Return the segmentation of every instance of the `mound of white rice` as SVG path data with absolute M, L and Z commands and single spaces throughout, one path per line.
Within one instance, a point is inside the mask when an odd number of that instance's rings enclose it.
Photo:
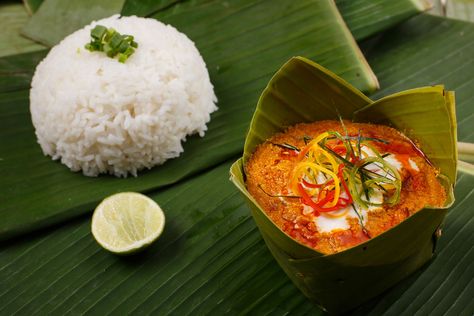
M 132 17 L 121 17 L 117 15 L 96 22 L 70 35 L 52 49 L 45 59 L 36 68 L 30 93 L 30 108 L 39 144 L 45 154 L 57 159 L 74 171 L 81 171 L 88 176 L 96 176 L 100 173 L 108 173 L 118 176 L 137 175 L 138 170 L 155 166 L 180 155 L 183 150 L 181 142 L 190 134 L 197 133 L 203 137 L 211 113 L 216 110 L 216 97 L 204 62 L 193 42 L 173 27 L 151 19 Z M 83 47 L 90 41 L 90 30 L 97 24 L 112 27 L 120 33 L 133 35 L 139 46 L 125 63 L 108 57 L 103 52 L 90 52 Z

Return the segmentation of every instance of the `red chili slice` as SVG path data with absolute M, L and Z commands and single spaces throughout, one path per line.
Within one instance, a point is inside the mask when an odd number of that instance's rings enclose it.
M 332 150 L 339 155 L 342 155 L 346 153 L 346 147 L 343 145 L 337 145 L 333 147 L 330 147 L 331 149 Z
M 301 179 L 303 183 L 306 187 L 313 188 L 318 188 L 322 186 L 324 184 L 318 184 L 307 182 L 306 180 L 302 179 Z
M 315 212 L 315 216 L 319 216 L 320 215 L 319 212 L 320 208 L 311 198 L 301 184 L 302 183 L 298 183 L 298 190 L 299 190 L 302 197 L 301 199 L 302 203 L 303 203 L 313 208 L 314 212 Z
M 337 174 L 340 179 L 341 183 L 349 198 L 348 199 L 339 197 L 338 201 L 336 205 L 331 207 L 324 207 L 328 202 L 334 199 L 335 194 L 334 190 L 329 191 L 324 189 L 324 187 L 335 181 L 332 179 L 323 184 L 314 184 L 302 179 L 300 183 L 298 183 L 298 190 L 300 191 L 302 203 L 309 206 L 313 208 L 315 216 L 319 216 L 323 212 L 329 212 L 339 210 L 346 207 L 351 204 L 353 200 L 346 183 L 343 174 L 344 164 L 340 164 L 338 168 L 338 172 Z M 307 187 L 312 188 L 319 188 L 323 187 L 320 191 L 318 195 L 318 202 L 314 202 L 311 197 L 306 191 L 303 186 L 302 183 Z

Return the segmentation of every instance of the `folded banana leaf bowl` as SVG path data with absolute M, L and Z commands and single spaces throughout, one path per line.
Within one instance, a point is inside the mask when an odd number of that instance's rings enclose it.
M 456 180 L 456 123 L 453 92 L 444 90 L 443 86 L 424 87 L 401 92 L 373 101 L 332 72 L 309 60 L 301 57 L 293 57 L 272 78 L 259 99 L 246 139 L 243 157 L 231 166 L 231 180 L 242 193 L 249 205 L 254 219 L 269 249 L 281 267 L 300 290 L 312 301 L 330 313 L 339 313 L 347 311 L 376 296 L 395 284 L 419 268 L 433 257 L 437 240 L 440 235 L 440 227 L 448 209 L 454 201 L 453 186 Z M 392 126 L 418 142 L 427 157 L 440 171 L 439 179 L 447 191 L 447 203 L 441 208 L 426 207 L 393 228 L 359 245 L 331 255 L 325 255 L 291 238 L 275 225 L 246 189 L 244 166 L 257 146 L 276 133 L 284 131 L 287 127 L 298 123 L 341 118 L 357 122 L 367 122 Z

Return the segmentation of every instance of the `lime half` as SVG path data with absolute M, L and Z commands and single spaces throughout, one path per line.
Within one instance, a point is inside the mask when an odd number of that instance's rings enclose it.
M 94 212 L 92 219 L 92 233 L 97 242 L 106 249 L 114 253 L 121 254 L 128 254 L 143 249 L 149 245 L 159 237 L 163 230 L 165 222 L 165 217 L 163 211 L 157 203 L 143 194 L 131 192 L 125 192 L 112 195 L 103 200 L 97 207 Z

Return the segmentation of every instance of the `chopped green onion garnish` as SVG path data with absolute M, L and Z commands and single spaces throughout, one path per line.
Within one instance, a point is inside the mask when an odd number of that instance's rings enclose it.
M 107 28 L 104 26 L 98 25 L 93 29 L 91 31 L 91 37 L 94 39 L 98 40 L 102 39 L 102 38 L 105 34 L 107 32 Z
M 100 52 L 104 52 L 108 57 L 113 58 L 117 56 L 119 62 L 123 63 L 134 53 L 136 48 L 138 47 L 138 43 L 134 41 L 134 37 L 130 35 L 122 35 L 112 28 L 107 28 L 101 25 L 96 25 L 91 31 L 91 42 L 85 45 L 86 49 L 92 52 L 96 51 Z

